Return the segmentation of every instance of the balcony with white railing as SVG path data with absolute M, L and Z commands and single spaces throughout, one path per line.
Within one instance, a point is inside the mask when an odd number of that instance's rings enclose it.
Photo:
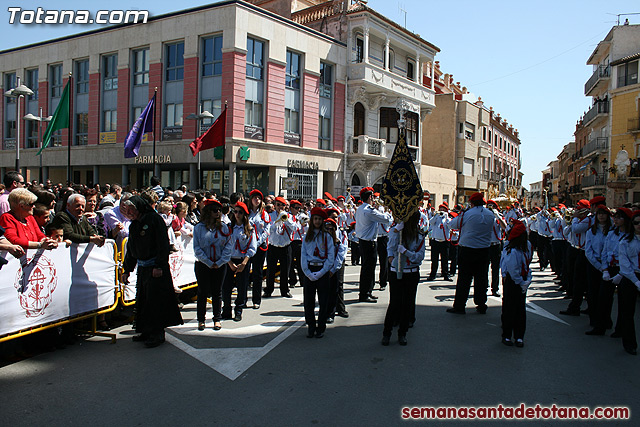
M 368 135 L 361 135 L 356 137 L 352 137 L 348 153 L 354 157 L 367 158 L 376 158 L 381 159 L 386 157 L 386 141 L 387 140 L 369 137 Z
M 600 65 L 594 72 L 585 85 L 584 91 L 586 96 L 588 96 L 593 93 L 607 86 L 610 79 L 610 66 Z
M 394 97 L 403 97 L 419 104 L 423 108 L 435 108 L 435 92 L 431 89 L 419 83 L 370 63 L 362 62 L 349 64 L 348 69 L 349 85 L 363 86 L 368 92 L 381 94 L 387 94 Z

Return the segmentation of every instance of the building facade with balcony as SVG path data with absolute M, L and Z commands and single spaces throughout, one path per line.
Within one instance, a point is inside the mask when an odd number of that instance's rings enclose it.
M 429 189 L 429 179 L 439 180 L 437 171 L 422 171 L 420 163 L 424 149 L 422 132 L 424 119 L 435 107 L 435 92 L 433 86 L 423 84 L 423 70 L 430 67 L 439 48 L 368 7 L 365 2 L 353 2 L 346 0 L 330 0 L 292 13 L 292 20 L 328 34 L 346 44 L 347 50 L 346 66 L 347 70 L 345 114 L 345 164 L 343 182 L 355 192 L 364 185 L 380 188 L 399 135 L 397 106 L 402 103 L 406 108 L 406 140 L 424 189 Z
M 490 189 L 489 194 L 505 194 L 510 197 L 517 198 L 521 192 L 522 182 L 522 178 L 519 173 L 521 166 L 521 158 L 519 132 L 504 118 L 497 114 L 490 107 L 490 124 L 488 128 L 488 135 L 491 142 L 490 158 L 485 161 L 485 168 L 491 172 L 490 181 Z
M 584 146 L 580 147 L 581 159 L 584 163 L 580 166 L 581 186 L 585 196 L 590 198 L 599 195 L 605 195 L 609 204 L 614 203 L 614 191 L 611 181 L 616 179 L 615 175 L 610 173 L 619 151 L 624 147 L 632 159 L 638 157 L 637 144 L 639 130 L 634 132 L 634 119 L 638 118 L 638 57 L 640 57 L 640 25 L 630 25 L 626 24 L 613 27 L 604 39 L 600 41 L 586 63 L 593 67 L 593 73 L 585 85 L 585 95 L 592 97 L 592 105 L 582 118 L 581 123 L 587 134 Z M 627 191 L 624 201 L 631 201 L 636 196 L 640 201 L 640 194 L 634 187 Z
M 163 185 L 175 187 L 185 183 L 192 188 L 203 187 L 219 192 L 224 179 L 225 192 L 246 191 L 256 188 L 272 193 L 282 193 L 281 177 L 298 178 L 299 187 L 286 194 L 291 197 L 314 198 L 326 191 L 343 192 L 347 46 L 339 40 L 249 3 L 232 0 L 150 18 L 146 24 L 124 24 L 0 52 L 3 91 L 14 86 L 16 76 L 22 76 L 38 92 L 17 115 L 18 119 L 28 112 L 36 114 L 41 106 L 44 116 L 54 113 L 69 72 L 73 72 L 72 105 L 73 128 L 61 131 L 43 153 L 44 177 L 56 182 L 66 180 L 67 140 L 71 141 L 71 158 L 74 182 L 91 183 L 119 182 L 139 187 L 146 185 L 152 172 L 161 176 Z M 204 183 L 198 183 L 197 163 L 188 146 L 210 123 L 182 120 L 201 109 L 218 115 L 227 105 L 225 164 L 211 150 L 200 153 Z M 152 133 L 141 146 L 139 157 L 124 159 L 123 143 L 133 123 L 154 93 L 158 89 L 155 109 L 156 149 L 156 171 L 152 171 Z M 0 113 L 3 144 L 0 159 L 3 172 L 15 163 L 15 106 L 4 99 Z M 21 130 L 23 174 L 32 179 L 38 178 L 37 133 L 31 126 Z
M 538 207 L 542 208 L 544 205 L 543 196 L 542 198 L 543 181 L 536 181 L 538 182 L 531 183 L 529 191 L 527 195 L 526 204 L 527 208 L 531 209 L 534 207 Z
M 575 142 L 570 142 L 564 146 L 562 151 L 558 156 L 558 171 L 559 175 L 558 194 L 558 202 L 569 206 L 573 204 L 571 193 L 572 186 L 575 185 L 575 174 L 572 173 L 575 166 L 572 157 L 575 153 Z

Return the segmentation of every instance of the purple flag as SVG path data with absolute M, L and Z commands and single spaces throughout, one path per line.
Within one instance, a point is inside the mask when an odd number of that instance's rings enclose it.
M 145 133 L 152 132 L 154 129 L 154 121 L 155 103 L 156 95 L 154 95 L 145 108 L 142 113 L 136 120 L 125 141 L 124 148 L 124 157 L 129 158 L 136 157 L 138 154 L 143 135 Z

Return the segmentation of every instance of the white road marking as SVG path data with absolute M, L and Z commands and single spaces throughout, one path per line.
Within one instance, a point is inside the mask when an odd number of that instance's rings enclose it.
M 254 364 L 277 346 L 304 324 L 303 317 L 278 335 L 263 347 L 235 348 L 231 348 L 201 349 L 193 347 L 171 334 L 166 334 L 166 340 L 173 345 L 231 380 L 234 381 Z

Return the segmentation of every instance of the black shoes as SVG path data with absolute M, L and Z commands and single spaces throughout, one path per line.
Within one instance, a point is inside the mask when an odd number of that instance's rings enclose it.
M 316 333 L 312 330 L 308 330 L 308 332 L 306 336 L 308 337 L 306 338 L 313 338 L 315 334 Z
M 264 298 L 270 298 L 272 295 L 272 293 L 268 293 L 266 292 L 261 296 Z
M 284 294 L 281 294 L 282 297 L 287 298 L 292 298 L 292 294 L 289 292 L 288 292 Z
M 624 349 L 628 354 L 633 355 L 637 355 L 637 349 L 629 348 L 630 347 L 625 347 Z
M 604 329 L 596 328 L 591 329 L 593 330 L 587 331 L 586 330 L 585 335 L 589 335 L 596 336 L 605 335 L 605 331 Z
M 398 342 L 401 346 L 405 346 L 407 345 L 407 341 L 406 336 L 402 335 L 401 335 L 399 336 L 398 337 Z
M 323 338 L 324 334 L 323 332 L 317 331 L 316 330 L 315 337 L 318 338 Z
M 524 347 L 524 343 L 522 339 L 516 339 L 515 344 L 516 347 L 520 348 Z
M 233 317 L 231 313 L 223 313 L 221 317 L 222 320 L 229 320 L 233 319 Z
M 447 276 L 444 276 L 444 281 L 452 282 L 453 281 L 451 277 Z
M 367 298 L 359 298 L 359 302 L 376 303 L 377 303 L 377 300 L 369 297 L 365 297 Z
M 502 338 L 502 344 L 504 344 L 506 346 L 513 346 L 514 344 L 512 340 L 508 338 Z
M 478 306 L 476 307 L 476 311 L 480 314 L 486 314 L 487 310 L 487 306 L 485 305 L 483 306 Z
M 563 310 L 559 312 L 559 314 L 573 316 L 580 316 L 580 312 L 578 311 L 579 312 L 568 310 Z
M 238 322 L 242 320 L 242 314 L 240 313 L 236 313 L 235 317 L 232 319 L 236 322 Z
M 373 295 L 374 294 L 369 294 L 369 298 L 376 300 L 378 299 L 378 297 Z
M 493 292 L 492 291 L 492 296 L 499 297 L 501 296 L 499 292 L 497 291 Z
M 380 287 L 380 291 L 384 291 L 386 289 L 386 285 L 381 285 Z
M 148 334 L 141 333 L 141 334 L 134 335 L 132 338 L 132 341 L 137 342 L 143 342 L 149 339 L 149 338 Z
M 329 324 L 333 324 L 334 322 L 334 318 L 329 317 L 329 318 L 326 319 L 326 323 Z
M 429 281 L 434 281 L 435 279 L 435 275 L 429 275 L 426 280 Z
M 205 322 L 198 322 L 198 331 L 203 331 L 205 328 Z
M 337 315 L 343 318 L 347 318 L 349 317 L 349 313 L 346 311 L 342 311 L 344 312 L 338 312 Z
M 446 310 L 448 313 L 459 314 L 465 314 L 465 310 L 463 309 L 458 309 L 451 307 L 453 308 L 449 308 Z
M 390 336 L 383 336 L 382 341 L 381 339 L 381 344 L 384 346 L 389 346 L 390 342 Z

